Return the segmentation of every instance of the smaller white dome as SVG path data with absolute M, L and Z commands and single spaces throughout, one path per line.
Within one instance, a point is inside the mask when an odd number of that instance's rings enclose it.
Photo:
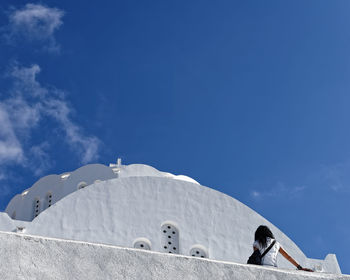
M 121 165 L 113 168 L 114 172 L 116 172 L 120 178 L 127 177 L 139 177 L 143 176 L 160 177 L 172 178 L 173 179 L 184 181 L 192 183 L 199 184 L 197 181 L 187 176 L 183 175 L 175 175 L 167 172 L 163 172 L 156 169 L 148 165 L 142 164 L 133 164 L 129 165 Z

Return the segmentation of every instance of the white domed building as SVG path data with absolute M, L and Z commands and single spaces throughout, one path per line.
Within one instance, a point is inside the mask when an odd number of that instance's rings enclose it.
M 0 239 L 6 252 L 12 251 L 13 245 L 22 252 L 27 252 L 28 263 L 45 266 L 42 261 L 52 262 L 51 272 L 59 275 L 58 279 L 81 279 L 74 277 L 75 273 L 82 275 L 99 263 L 95 272 L 89 272 L 93 279 L 111 279 L 114 269 L 106 264 L 110 259 L 117 258 L 116 269 L 130 276 L 123 275 L 123 279 L 214 279 L 200 276 L 204 272 L 209 275 L 226 271 L 229 275 L 240 270 L 241 275 L 248 273 L 246 277 L 233 279 L 312 279 L 298 277 L 308 272 L 296 271 L 290 263 L 280 256 L 278 260 L 279 269 L 253 266 L 245 264 L 251 252 L 255 229 L 262 224 L 269 226 L 277 239 L 286 251 L 303 266 L 312 268 L 322 273 L 307 273 L 308 277 L 332 273 L 333 277 L 321 279 L 350 279 L 349 277 L 342 275 L 335 254 L 329 254 L 322 260 L 308 258 L 295 243 L 276 227 L 250 208 L 233 198 L 210 188 L 201 185 L 196 181 L 186 176 L 162 172 L 150 166 L 141 164 L 122 165 L 119 159 L 118 163 L 107 166 L 99 164 L 90 164 L 71 172 L 43 177 L 30 188 L 15 196 L 9 203 L 4 213 L 0 213 Z M 79 266 L 71 264 L 78 258 L 80 265 L 87 266 L 83 272 L 75 271 Z M 165 278 L 155 275 L 165 268 L 169 276 Z M 144 266 L 145 261 L 149 267 L 162 263 L 161 267 L 147 270 Z M 130 262 L 135 262 L 135 271 L 127 269 Z M 84 252 L 84 256 L 91 254 L 91 258 L 84 259 L 76 252 Z M 66 278 L 62 276 L 71 265 L 70 272 Z M 7 272 L 13 274 L 16 268 L 10 267 Z M 275 273 L 284 273 L 283 276 L 270 277 Z M 35 273 L 32 267 L 27 273 Z M 232 279 L 223 275 L 221 279 Z M 107 271 L 112 274 L 101 275 Z M 42 255 L 44 259 L 40 259 L 37 255 Z M 60 265 L 64 271 L 59 270 Z M 41 278 L 37 276 L 31 279 Z

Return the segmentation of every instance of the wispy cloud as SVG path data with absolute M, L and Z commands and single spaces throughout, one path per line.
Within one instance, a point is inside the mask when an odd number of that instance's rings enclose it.
M 293 187 L 287 186 L 285 183 L 279 182 L 273 187 L 262 191 L 258 190 L 253 190 L 250 192 L 250 196 L 254 199 L 258 200 L 261 199 L 268 197 L 295 197 L 302 193 L 308 187 L 304 186 L 291 186 Z
M 302 183 L 296 186 L 291 186 L 287 184 L 279 182 L 275 186 L 261 190 L 262 189 L 252 189 L 249 194 L 251 198 L 257 200 L 269 197 L 287 197 L 294 198 L 306 192 L 310 192 L 312 190 L 317 191 L 317 194 L 321 192 L 328 195 L 333 194 L 344 195 L 344 194 L 348 195 L 350 192 L 350 159 L 345 161 L 326 165 L 317 166 L 312 169 L 307 176 L 301 179 Z
M 9 23 L 5 30 L 5 37 L 8 42 L 15 43 L 20 40 L 25 40 L 31 42 L 38 42 L 44 45 L 46 50 L 53 52 L 57 52 L 60 48 L 55 39 L 54 34 L 56 30 L 58 30 L 63 23 L 61 18 L 64 16 L 64 12 L 57 8 L 51 8 L 41 4 L 28 3 L 24 7 L 17 9 L 12 8 L 9 14 Z
M 47 151 L 49 148 L 49 144 L 48 142 L 44 142 L 39 145 L 33 146 L 29 149 L 28 156 L 30 157 L 31 161 L 31 169 L 35 172 L 33 173 L 37 176 L 44 174 L 46 170 L 50 168 L 52 164 L 50 160 L 49 155 Z
M 23 150 L 20 142 L 17 137 L 12 123 L 10 119 L 9 113 L 6 104 L 0 104 L 0 128 L 1 126 L 0 135 L 0 164 L 4 163 L 13 162 L 19 163 L 24 157 Z
M 4 173 L 0 173 L 0 181 L 4 180 L 5 178 L 6 180 L 6 175 Z
M 47 151 L 50 145 L 45 141 L 38 145 L 30 145 L 31 131 L 47 118 L 49 118 L 57 124 L 57 128 L 64 132 L 63 138 L 75 153 L 79 156 L 82 163 L 84 164 L 97 159 L 100 140 L 93 136 L 88 136 L 83 133 L 83 129 L 71 119 L 71 113 L 72 109 L 67 101 L 63 92 L 55 88 L 42 86 L 37 80 L 37 76 L 40 71 L 40 67 L 36 64 L 29 67 L 13 66 L 8 76 L 12 79 L 13 85 L 6 99 L 0 100 L 0 164 L 16 164 L 29 165 L 39 174 L 41 173 L 51 165 Z
M 321 181 L 319 184 L 326 188 L 331 190 L 335 192 L 350 192 L 350 161 L 346 161 L 337 164 L 329 165 L 325 165 L 320 168 L 319 174 L 315 174 L 313 177 Z
M 46 99 L 44 102 L 45 108 L 44 110 L 46 114 L 51 116 L 58 121 L 61 126 L 66 134 L 66 138 L 69 144 L 74 147 L 74 149 L 79 151 L 82 156 L 82 163 L 86 163 L 96 158 L 97 153 L 100 142 L 96 137 L 91 137 L 83 136 L 80 127 L 72 122 L 69 117 L 70 109 L 68 105 L 65 101 L 57 99 Z

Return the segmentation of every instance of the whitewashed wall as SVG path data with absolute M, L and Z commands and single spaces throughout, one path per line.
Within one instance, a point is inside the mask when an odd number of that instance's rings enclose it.
M 89 164 L 70 172 L 66 172 L 59 175 L 54 174 L 46 176 L 37 181 L 33 186 L 27 189 L 20 194 L 16 195 L 9 203 L 5 211 L 12 219 L 27 221 L 31 221 L 38 216 L 41 212 L 50 207 L 58 201 L 69 194 L 78 190 L 78 189 L 91 184 L 97 181 L 102 181 L 114 178 L 137 177 L 146 176 L 171 178 L 177 180 L 187 181 L 198 184 L 196 181 L 189 177 L 182 175 L 172 175 L 174 174 L 159 171 L 153 167 L 141 164 L 121 165 L 110 164 L 110 167 L 100 164 Z
M 16 196 L 6 209 L 7 213 L 14 212 L 30 221 L 33 216 L 35 208 L 33 202 L 38 196 L 41 201 L 42 212 L 31 222 L 16 221 L 4 216 L 0 216 L 0 230 L 7 230 L 13 225 L 12 231 L 21 231 L 24 226 L 24 232 L 36 235 L 108 244 L 127 247 L 148 248 L 153 251 L 187 255 L 197 255 L 212 259 L 245 263 L 252 250 L 252 246 L 255 229 L 262 224 L 268 225 L 284 248 L 303 266 L 317 267 L 326 272 L 341 273 L 335 255 L 328 255 L 325 260 L 308 259 L 294 242 L 268 221 L 251 209 L 235 199 L 217 191 L 200 185 L 195 181 L 187 177 L 181 177 L 158 171 L 151 167 L 143 165 L 117 166 L 89 165 L 72 172 L 64 181 L 60 175 L 51 175 L 41 179 L 23 195 Z M 49 207 L 45 207 L 45 196 L 48 192 L 53 194 L 53 198 L 59 198 Z M 279 267 L 293 268 L 293 266 L 283 258 L 279 257 Z M 88 186 L 82 189 L 77 188 L 82 181 Z
M 36 215 L 36 210 L 38 210 L 38 215 L 50 206 L 69 194 L 76 191 L 78 188 L 79 183 L 86 183 L 87 186 L 98 180 L 106 180 L 118 177 L 110 168 L 101 164 L 91 164 L 82 167 L 72 172 L 64 173 L 60 175 L 49 175 L 44 177 L 39 180 L 30 188 L 15 196 L 9 203 L 5 211 L 11 218 L 19 220 L 30 221 L 34 219 Z M 35 200 L 39 201 L 39 207 L 36 207 Z M 48 203 L 51 198 L 51 204 Z
M 117 280 L 121 279 L 136 280 L 162 280 L 166 279 L 173 280 L 183 279 L 190 280 L 234 279 L 255 280 L 269 280 L 273 279 L 294 280 L 349 280 L 350 276 L 342 275 L 311 273 L 292 270 L 282 270 L 257 266 L 207 260 L 203 259 L 151 252 L 141 250 L 116 247 L 62 240 L 37 237 L 0 232 L 0 262 L 4 265 L 0 265 L 0 274 L 2 279 L 12 280 L 33 279 L 58 280 L 85 279 L 102 280 L 110 279 Z

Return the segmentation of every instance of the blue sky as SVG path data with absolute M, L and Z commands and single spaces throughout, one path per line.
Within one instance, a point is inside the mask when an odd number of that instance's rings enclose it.
M 308 257 L 323 259 L 327 253 L 336 253 L 343 272 L 350 274 L 350 221 L 348 217 L 350 193 L 350 30 L 350 1 L 285 1 L 111 1 L 44 1 L 36 2 L 5 0 L 0 5 L 0 179 L 0 208 L 4 209 L 12 196 L 29 187 L 42 176 L 72 170 L 90 162 L 109 163 L 121 157 L 124 163 L 146 163 L 163 171 L 188 175 L 201 183 L 235 197 L 267 218 L 295 241 Z

